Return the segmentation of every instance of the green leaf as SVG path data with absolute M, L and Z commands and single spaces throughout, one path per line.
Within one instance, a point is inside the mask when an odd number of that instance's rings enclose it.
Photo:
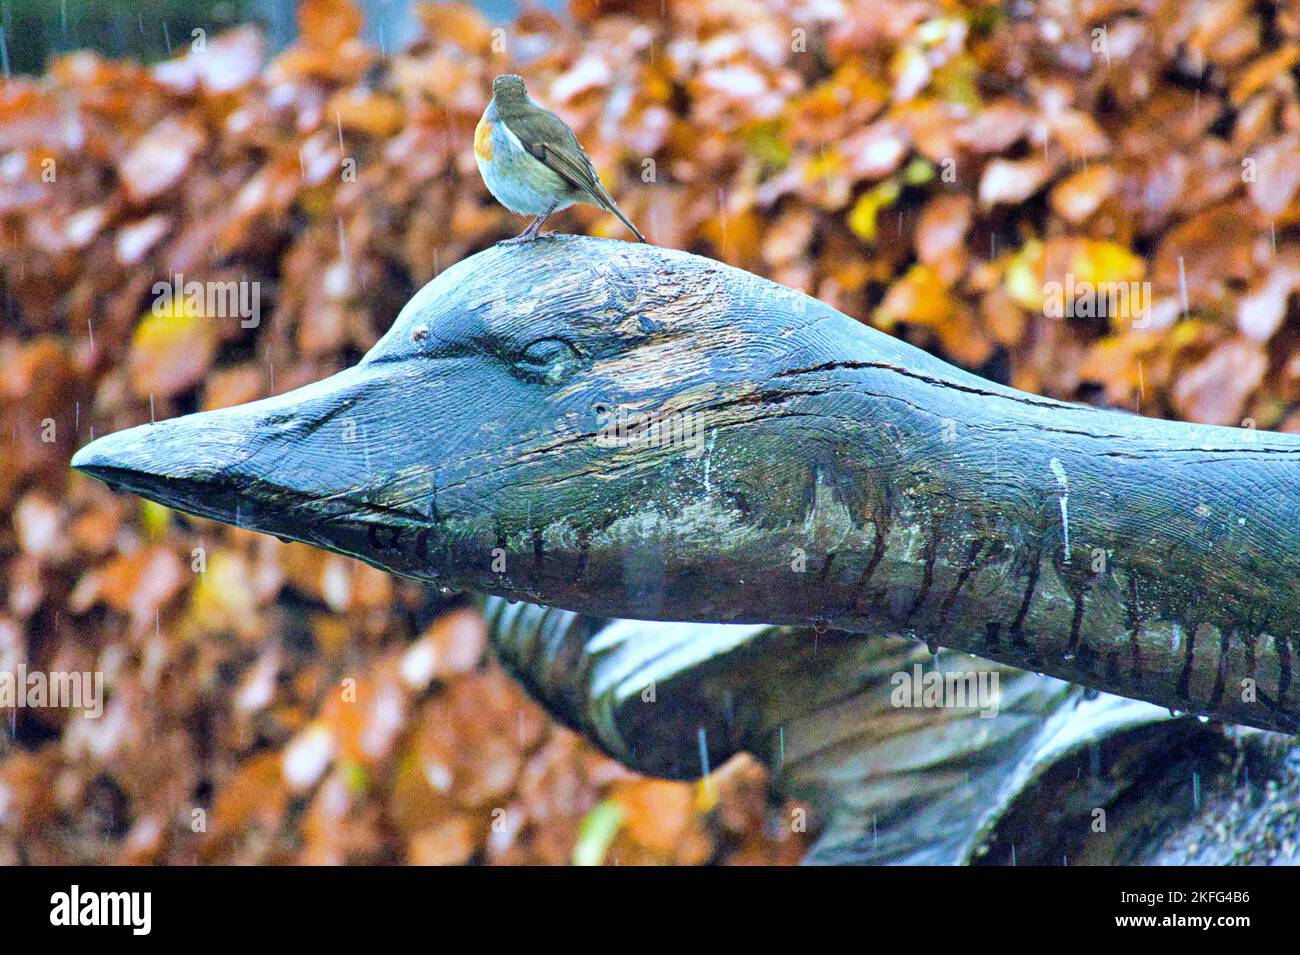
M 624 808 L 615 800 L 606 800 L 596 805 L 585 817 L 581 823 L 577 841 L 573 850 L 572 863 L 576 866 L 594 866 L 603 864 L 607 852 L 622 825 L 624 818 Z
M 141 522 L 147 538 L 151 541 L 156 541 L 165 535 L 170 522 L 171 511 L 166 507 L 157 503 L 145 500 L 141 506 Z

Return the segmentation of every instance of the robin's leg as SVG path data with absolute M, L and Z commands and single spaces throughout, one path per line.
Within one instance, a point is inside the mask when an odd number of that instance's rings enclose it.
M 514 244 L 526 242 L 533 240 L 536 236 L 541 224 L 554 208 L 554 203 L 549 210 L 544 214 L 532 220 L 526 228 L 520 235 L 510 239 L 503 240 L 498 244 Z
M 531 241 L 536 238 L 543 222 L 555 209 L 559 202 L 553 202 L 549 208 L 540 216 L 533 220 L 523 232 L 518 236 L 511 239 L 503 240 L 498 244 L 516 244 Z
M 497 244 L 516 244 L 526 242 L 532 240 L 537 220 L 533 219 L 521 234 L 512 238 L 502 240 Z
M 538 237 L 542 226 L 546 219 L 555 211 L 558 201 L 553 201 L 547 210 L 530 226 L 529 235 L 530 239 Z

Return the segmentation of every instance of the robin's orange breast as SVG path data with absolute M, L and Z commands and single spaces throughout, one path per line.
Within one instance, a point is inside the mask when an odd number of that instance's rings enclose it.
M 476 127 L 474 141 L 474 150 L 477 157 L 484 162 L 491 162 L 493 157 L 492 135 L 492 123 L 483 117 Z

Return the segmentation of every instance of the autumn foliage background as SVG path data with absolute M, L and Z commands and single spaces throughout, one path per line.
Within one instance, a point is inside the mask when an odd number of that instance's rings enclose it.
M 569 862 L 574 856 L 620 863 L 796 862 L 812 834 L 791 833 L 789 807 L 770 805 L 762 769 L 742 757 L 704 786 L 647 781 L 624 770 L 548 719 L 490 660 L 477 614 L 351 560 L 169 512 L 70 472 L 68 458 L 94 434 L 285 391 L 349 366 L 382 334 L 408 296 L 444 268 L 524 226 L 488 198 L 471 155 L 472 133 L 497 72 L 515 71 L 576 129 L 620 205 L 655 243 L 715 257 L 798 288 L 966 367 L 1033 392 L 1209 423 L 1300 431 L 1300 336 L 1291 296 L 1300 285 L 1299 17 L 1290 5 L 1259 0 L 1047 0 L 1037 4 L 942 0 L 573 0 L 570 18 L 531 10 L 498 31 L 467 6 L 420 5 L 421 39 L 390 58 L 360 42 L 361 17 L 345 0 L 304 0 L 297 43 L 269 61 L 254 27 L 209 38 L 206 48 L 151 67 L 79 53 L 56 60 L 45 77 L 6 80 L 0 102 L 0 669 L 103 670 L 109 694 L 100 720 L 50 708 L 0 712 L 0 862 Z M 1151 281 L 1156 301 L 1145 329 L 1124 318 L 1048 318 L 1042 285 L 1071 273 L 1077 281 Z M 177 310 L 153 315 L 151 287 L 179 273 L 187 280 L 260 282 L 260 325 Z M 585 206 L 556 216 L 551 228 L 624 238 L 617 221 Z

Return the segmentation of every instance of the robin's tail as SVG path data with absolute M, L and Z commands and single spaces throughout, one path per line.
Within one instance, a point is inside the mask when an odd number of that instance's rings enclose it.
M 616 215 L 629 229 L 636 237 L 640 242 L 649 244 L 645 238 L 636 227 L 614 202 L 611 198 L 609 201 L 608 210 Z
M 647 240 L 626 215 L 619 208 L 602 183 L 597 179 L 598 191 L 598 197 L 601 206 L 619 218 L 636 237 L 640 242 L 649 244 Z

